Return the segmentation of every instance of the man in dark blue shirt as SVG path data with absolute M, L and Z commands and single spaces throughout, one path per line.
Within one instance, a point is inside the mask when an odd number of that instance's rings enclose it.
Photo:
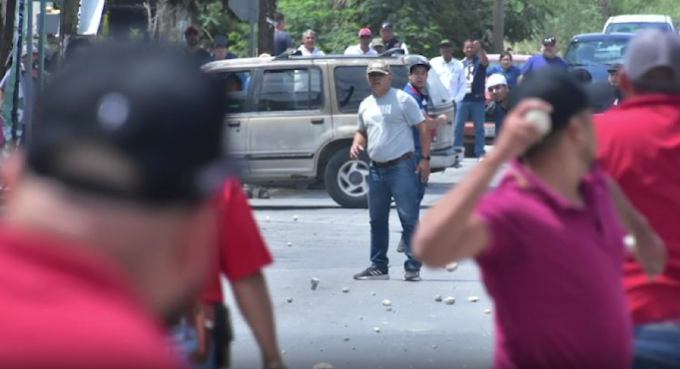
M 522 74 L 520 77 L 519 82 L 521 82 L 524 76 L 539 69 L 549 66 L 559 67 L 568 70 L 568 63 L 562 58 L 556 55 L 556 38 L 552 36 L 549 36 L 543 39 L 542 52 L 543 53 L 534 55 L 527 61 L 522 70 Z
M 434 120 L 427 114 L 428 98 L 426 89 L 429 71 L 432 67 L 427 60 L 418 60 L 409 66 L 409 81 L 405 86 L 404 91 L 413 97 L 422 111 L 427 122 L 427 125 L 430 130 L 435 130 L 438 124 L 446 124 L 447 116 L 443 115 Z M 414 137 L 416 163 L 424 159 L 430 161 L 430 148 L 422 149 L 420 139 L 420 134 L 417 128 L 413 127 L 412 129 Z M 419 218 L 419 213 L 420 205 L 424 197 L 425 189 L 427 182 L 427 178 L 421 178 L 418 189 L 417 197 L 418 207 L 417 213 Z M 402 239 L 399 244 L 397 250 L 399 252 L 404 252 L 405 245 L 402 232 Z
M 485 132 L 484 128 L 485 114 L 485 88 L 486 70 L 489 64 L 487 56 L 479 41 L 466 40 L 463 49 L 466 57 L 462 60 L 463 64 L 463 72 L 466 78 L 466 94 L 462 102 L 457 106 L 454 142 L 454 146 L 460 153 L 464 152 L 464 136 L 465 126 L 468 119 L 472 119 L 475 131 L 475 155 L 481 160 L 485 155 Z
M 277 13 L 275 17 L 276 26 L 274 42 L 274 56 L 280 55 L 290 49 L 295 49 L 290 33 L 286 31 L 286 24 L 285 17 L 282 13 Z

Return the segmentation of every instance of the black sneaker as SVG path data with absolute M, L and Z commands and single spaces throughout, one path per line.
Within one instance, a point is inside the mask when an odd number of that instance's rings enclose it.
M 355 280 L 388 280 L 390 275 L 386 272 L 382 271 L 375 266 L 371 266 L 362 272 L 353 276 Z
M 405 245 L 403 240 L 400 240 L 400 241 L 397 248 L 397 252 L 402 253 L 404 253 L 405 249 Z
M 419 271 L 415 270 L 407 270 L 406 272 L 405 270 L 404 279 L 406 281 L 421 281 L 421 277 L 420 276 Z

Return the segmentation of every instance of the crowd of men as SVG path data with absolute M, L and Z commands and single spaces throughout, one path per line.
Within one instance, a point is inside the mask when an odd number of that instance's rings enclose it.
M 632 38 L 624 65 L 612 66 L 610 82 L 618 87 L 616 106 L 593 119 L 592 90 L 568 72 L 554 52 L 555 38 L 543 40 L 543 53 L 532 57 L 521 72 L 510 69 L 512 55 L 493 72 L 480 41 L 465 40 L 463 61 L 454 60 L 451 41 L 441 41 L 440 57 L 408 64 L 408 85 L 395 90 L 390 64 L 382 57 L 370 61 L 365 74 L 371 93 L 360 105 L 351 156 L 357 158 L 365 151 L 369 158 L 370 266 L 353 277 L 358 280 L 389 279 L 389 210 L 394 199 L 403 229 L 404 280 L 419 281 L 422 264 L 438 267 L 472 257 L 480 266 L 484 283 L 495 303 L 496 329 L 494 368 L 602 368 L 667 369 L 680 368 L 680 232 L 673 215 L 680 211 L 678 158 L 680 154 L 680 35 L 644 30 Z M 97 45 L 72 60 L 41 93 L 32 139 L 2 165 L 2 177 L 13 189 L 6 202 L 0 236 L 0 363 L 9 368 L 57 367 L 82 368 L 219 368 L 229 366 L 231 332 L 220 279 L 225 274 L 261 349 L 263 368 L 284 368 L 276 336 L 274 317 L 262 269 L 272 262 L 232 163 L 223 157 L 224 98 L 214 81 L 196 67 L 208 60 L 232 58 L 227 38 L 215 37 L 211 54 L 200 48 L 198 29 L 190 27 L 185 32 L 188 53 L 158 45 Z M 480 164 L 419 222 L 420 206 L 430 174 L 430 130 L 447 122 L 446 116 L 427 116 L 427 80 L 432 69 L 450 88 L 457 107 L 455 146 L 463 146 L 459 122 L 484 116 L 486 92 L 493 94 L 499 138 L 489 155 L 476 146 Z M 406 48 L 394 35 L 391 24 L 383 24 L 378 42 L 367 28 L 359 32 L 360 42 L 352 52 L 368 53 L 377 45 Z M 278 17 L 276 41 L 287 51 L 292 45 L 283 17 Z M 543 135 L 528 115 L 538 110 L 549 117 L 549 130 Z M 496 173 L 509 161 L 511 167 L 496 190 L 486 192 Z M 314 55 L 316 33 L 307 31 L 301 46 Z

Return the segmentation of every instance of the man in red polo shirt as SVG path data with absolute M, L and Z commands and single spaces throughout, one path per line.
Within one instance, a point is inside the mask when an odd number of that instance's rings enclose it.
M 201 299 L 201 307 L 204 318 L 214 323 L 204 340 L 195 340 L 196 334 L 192 332 L 181 342 L 184 347 L 196 347 L 205 358 L 200 368 L 220 368 L 228 366 L 229 356 L 228 348 L 230 332 L 224 332 L 223 328 L 226 322 L 223 290 L 220 275 L 224 274 L 230 282 L 236 300 L 261 349 L 265 369 L 284 369 L 277 341 L 273 310 L 262 269 L 272 263 L 272 259 L 260 232 L 240 183 L 236 180 L 230 180 L 225 185 L 219 199 L 220 228 L 218 256 L 213 267 L 214 275 Z
M 667 245 L 668 262 L 665 271 L 659 278 L 651 280 L 646 276 L 641 265 L 630 257 L 624 264 L 624 283 L 636 328 L 636 368 L 680 368 L 680 227 L 677 222 L 680 211 L 680 39 L 679 35 L 654 31 L 639 32 L 631 41 L 623 68 L 619 71 L 619 84 L 626 100 L 596 119 L 597 132 L 600 145 L 600 160 L 604 168 L 620 185 L 625 194 L 647 219 Z
M 587 95 L 582 84 L 566 71 L 555 68 L 544 68 L 527 77 L 513 93 L 513 101 L 496 146 L 489 156 L 427 214 L 414 238 L 415 250 L 424 263 L 438 268 L 452 261 L 474 257 L 480 266 L 484 283 L 495 303 L 496 345 L 493 369 L 559 369 L 588 368 L 627 369 L 632 361 L 632 329 L 621 281 L 620 264 L 625 256 L 621 218 L 629 228 L 635 228 L 640 247 L 656 247 L 653 230 L 638 224 L 636 212 L 619 192 L 612 192 L 613 184 L 594 163 L 596 156 L 596 139 Z M 551 127 L 545 137 L 523 116 L 532 109 L 549 112 Z M 487 194 L 489 184 L 506 161 L 512 161 L 509 171 L 497 189 Z
M 165 322 L 175 320 L 197 296 L 206 281 L 210 261 L 213 257 L 217 222 L 212 198 L 226 179 L 222 155 L 224 101 L 216 85 L 177 50 L 148 45 L 98 45 L 76 59 L 43 91 L 26 146 L 3 165 L 4 179 L 12 186 L 0 225 L 0 368 L 119 369 L 123 368 L 178 369 L 186 367 L 181 357 L 172 350 L 165 334 Z

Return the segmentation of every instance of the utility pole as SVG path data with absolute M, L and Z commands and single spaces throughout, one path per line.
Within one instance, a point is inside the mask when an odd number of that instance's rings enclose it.
M 259 9 L 258 30 L 258 54 L 268 53 L 273 55 L 275 50 L 274 45 L 274 28 L 268 21 L 275 19 L 275 14 L 277 10 L 277 0 L 253 0 L 255 1 L 259 1 L 260 5 Z
M 494 0 L 493 13 L 493 48 L 496 53 L 500 53 L 504 51 L 504 6 L 505 0 Z

